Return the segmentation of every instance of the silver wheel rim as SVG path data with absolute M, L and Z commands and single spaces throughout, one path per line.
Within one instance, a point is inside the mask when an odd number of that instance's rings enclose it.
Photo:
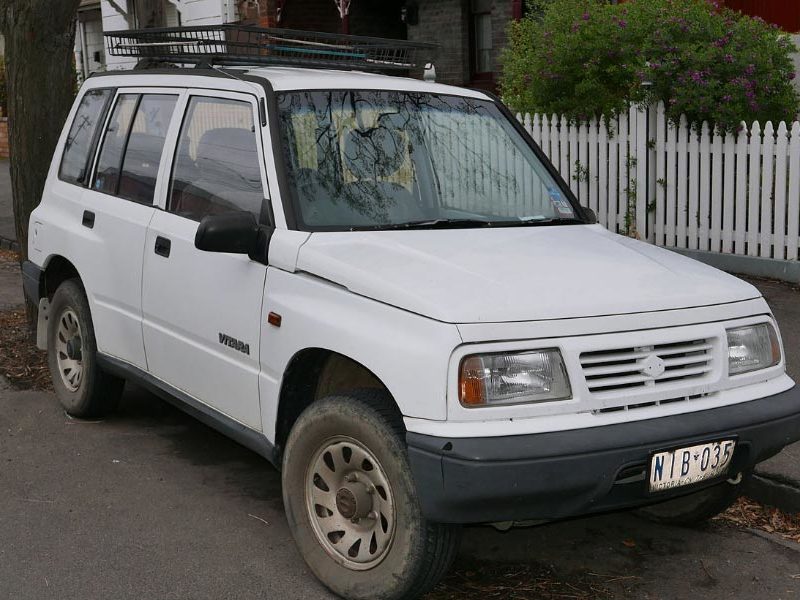
M 310 462 L 306 477 L 306 506 L 310 522 L 320 544 L 331 557 L 347 568 L 360 571 L 374 568 L 383 560 L 391 547 L 395 531 L 395 506 L 392 491 L 384 470 L 374 454 L 358 441 L 345 436 L 338 436 L 325 441 Z
M 75 392 L 79 389 L 83 376 L 82 344 L 83 340 L 81 329 L 76 313 L 72 309 L 68 308 L 61 313 L 57 326 L 55 349 L 59 374 L 65 387 L 71 392 Z

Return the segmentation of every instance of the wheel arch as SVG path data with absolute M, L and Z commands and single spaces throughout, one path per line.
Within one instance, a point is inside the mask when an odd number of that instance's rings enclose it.
M 45 261 L 43 269 L 43 291 L 46 297 L 51 300 L 59 285 L 65 281 L 73 278 L 78 279 L 83 287 L 83 280 L 78 270 L 72 261 L 62 255 L 54 254 Z
M 302 349 L 294 354 L 286 366 L 280 387 L 275 436 L 275 449 L 278 460 L 282 455 L 286 441 L 296 420 L 306 408 L 322 398 L 335 394 L 362 389 L 379 389 L 385 391 L 401 420 L 402 414 L 398 405 L 387 385 L 369 368 L 357 360 L 330 349 L 314 347 Z

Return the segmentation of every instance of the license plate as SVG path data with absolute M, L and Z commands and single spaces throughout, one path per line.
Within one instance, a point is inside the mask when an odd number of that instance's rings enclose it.
M 658 492 L 692 484 L 717 477 L 727 472 L 731 462 L 736 443 L 734 439 L 720 441 L 655 453 L 651 459 L 649 475 L 649 488 L 651 492 Z

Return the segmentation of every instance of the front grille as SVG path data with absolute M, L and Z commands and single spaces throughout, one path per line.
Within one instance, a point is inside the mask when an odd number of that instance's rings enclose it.
M 695 400 L 713 397 L 713 394 L 706 393 L 667 399 L 658 401 L 645 402 L 630 404 L 615 406 L 593 410 L 592 414 L 597 415 L 634 410 L 651 407 L 663 406 L 678 403 L 685 403 Z
M 649 387 L 657 387 L 666 383 L 701 379 L 712 370 L 712 345 L 709 339 L 701 339 L 692 341 L 608 350 L 585 352 L 580 355 L 580 362 L 590 393 L 602 393 Z

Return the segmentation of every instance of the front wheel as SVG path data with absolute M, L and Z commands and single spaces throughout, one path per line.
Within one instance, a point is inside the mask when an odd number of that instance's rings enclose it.
M 458 545 L 459 527 L 428 522 L 422 515 L 407 457 L 402 423 L 387 394 L 376 390 L 365 390 L 341 396 L 331 396 L 312 405 L 299 417 L 288 439 L 283 462 L 283 495 L 288 523 L 301 553 L 314 574 L 337 595 L 352 600 L 394 600 L 418 598 L 436 584 L 450 566 Z

